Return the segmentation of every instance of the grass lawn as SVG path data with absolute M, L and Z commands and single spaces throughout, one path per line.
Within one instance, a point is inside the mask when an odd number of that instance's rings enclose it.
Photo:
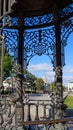
M 68 95 L 65 100 L 64 103 L 65 104 L 68 106 L 68 109 L 73 109 L 73 96 L 69 95 Z

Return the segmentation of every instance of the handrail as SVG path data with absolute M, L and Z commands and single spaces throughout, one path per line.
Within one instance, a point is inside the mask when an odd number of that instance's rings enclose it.
M 45 124 L 43 125 L 47 124 L 60 123 L 68 122 L 69 121 L 73 121 L 73 117 L 71 118 L 66 118 L 58 119 L 50 120 L 38 121 L 26 121 L 18 124 L 19 126 L 22 125 L 36 125 Z

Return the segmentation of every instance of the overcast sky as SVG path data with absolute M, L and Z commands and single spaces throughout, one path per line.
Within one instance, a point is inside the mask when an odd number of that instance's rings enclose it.
M 47 80 L 49 83 L 53 81 L 54 81 L 55 77 L 55 73 L 53 71 L 53 67 L 49 57 L 45 55 L 41 55 L 43 56 L 36 56 L 31 59 L 29 63 L 28 70 L 37 77 L 39 77 L 43 78 L 44 76 L 45 74 L 47 78 Z M 73 51 L 73 32 L 69 37 L 67 41 L 67 45 L 65 47 L 65 66 L 63 68 L 63 83 L 66 87 L 68 83 L 68 82 L 73 81 L 73 53 L 72 55 Z

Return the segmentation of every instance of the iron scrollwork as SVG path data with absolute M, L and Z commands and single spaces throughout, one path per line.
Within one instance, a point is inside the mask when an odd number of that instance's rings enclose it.
M 64 8 L 60 10 L 60 14 L 61 18 L 63 18 L 72 14 L 70 13 L 73 13 L 73 3 L 71 4 L 70 4 Z
M 29 31 L 25 31 L 24 34 L 24 46 L 25 50 L 24 53 L 26 53 L 27 61 L 28 64 L 29 62 L 29 61 L 33 56 L 37 55 L 41 56 L 40 55 L 44 54 L 50 56 L 52 60 L 52 57 L 53 51 L 55 44 L 55 40 L 54 27 L 50 27 L 50 30 L 49 28 L 41 29 L 40 33 L 41 32 L 40 34 L 39 31 L 40 30 L 34 30 L 36 31 L 33 30 Z
M 21 87 L 20 82 L 21 79 L 17 76 L 20 75 L 21 75 L 21 66 L 17 64 L 14 64 L 12 71 L 12 77 L 16 78 L 15 79 L 14 87 L 15 91 L 13 94 L 14 95 L 10 95 L 4 96 L 6 95 L 2 96 L 0 94 L 0 128 L 2 129 L 13 130 L 17 130 L 18 128 L 17 124 L 15 123 L 17 122 L 13 122 L 13 118 L 15 120 L 16 119 L 20 121 L 21 121 L 22 117 L 22 114 L 18 113 L 20 112 L 17 113 L 17 109 L 18 110 L 23 108 L 18 107 L 23 104 L 20 104 L 21 101 L 22 103 L 21 95 L 23 98 L 22 93 L 22 91 L 20 87 Z M 16 113 L 18 114 L 16 116 L 15 112 Z
M 73 31 L 73 17 L 69 19 L 63 22 L 62 21 L 61 30 L 61 39 L 62 43 L 64 46 L 67 45 L 67 41 L 69 36 Z
M 61 10 L 60 9 L 60 14 L 61 18 L 65 18 L 61 21 L 61 41 L 64 46 L 67 45 L 67 40 L 69 36 L 73 31 L 73 3 L 71 4 L 70 4 Z M 65 17 L 69 16 L 68 17 L 68 18 Z
M 46 15 L 40 16 L 27 18 L 27 16 L 24 20 L 24 25 L 27 26 L 32 26 L 39 25 L 47 23 L 52 22 L 53 18 L 53 15 L 52 14 L 48 14 Z
M 15 18 L 11 18 L 11 25 L 14 26 L 18 26 L 18 18 L 14 17 Z
M 2 32 L 5 37 L 5 46 L 8 51 L 10 55 L 14 57 L 15 51 L 17 46 L 18 38 L 18 31 L 17 30 L 3 29 L 3 32 Z
M 6 97 L 8 98 L 4 97 L 0 97 L 0 128 L 2 129 L 6 129 L 4 128 L 9 129 L 9 124 L 13 123 L 12 122 L 12 118 L 14 117 L 16 106 L 15 108 L 15 104 L 10 101 L 10 98 Z M 12 106 L 13 104 L 13 108 Z M 12 112 L 11 110 L 12 108 Z

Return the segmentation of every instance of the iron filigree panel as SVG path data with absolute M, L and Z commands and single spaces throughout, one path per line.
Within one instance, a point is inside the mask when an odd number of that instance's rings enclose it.
M 27 60 L 27 64 L 28 64 L 30 60 L 33 56 L 37 55 L 41 56 L 43 54 L 48 55 L 51 59 L 52 60 L 54 45 L 55 47 L 55 36 L 54 27 L 52 26 L 53 27 L 37 30 L 39 29 L 35 30 L 28 31 L 30 30 L 28 30 L 24 32 L 24 46 L 25 50 L 24 53 L 26 53 Z
M 64 46 L 68 43 L 67 42 L 69 36 L 73 31 L 73 17 L 69 19 L 63 22 L 62 21 L 61 32 L 61 41 Z
M 15 17 L 11 19 L 11 25 L 14 26 L 18 26 L 18 18 Z
M 6 26 L 10 26 L 11 24 L 11 17 L 8 15 L 4 16 L 1 20 L 0 18 L 0 29 L 2 29 Z
M 73 14 L 73 3 L 69 5 L 61 10 L 60 13 L 61 18 L 63 18 L 71 14 L 72 12 Z
M 5 46 L 11 56 L 14 56 L 14 53 L 17 47 L 18 39 L 18 31 L 17 30 L 7 29 L 3 29 L 3 34 L 5 37 Z
M 30 26 L 39 25 L 47 23 L 52 22 L 53 18 L 53 15 L 52 14 L 48 14 L 46 15 L 35 17 L 29 17 L 31 18 L 26 17 L 24 20 L 24 25 L 26 26 Z

